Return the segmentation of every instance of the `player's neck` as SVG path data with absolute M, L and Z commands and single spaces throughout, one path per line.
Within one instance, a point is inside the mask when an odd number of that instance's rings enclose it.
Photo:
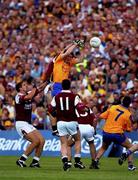
M 124 106 L 124 105 L 121 104 L 119 105 L 126 109 L 127 109 L 129 108 Z

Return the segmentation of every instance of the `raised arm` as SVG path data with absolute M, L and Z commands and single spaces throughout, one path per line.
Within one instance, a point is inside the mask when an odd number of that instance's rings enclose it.
M 48 83 L 46 82 L 48 81 L 41 83 L 37 88 L 38 93 L 39 93 L 44 90 Z
M 70 55 L 77 46 L 77 44 L 72 44 L 68 46 L 60 53 L 62 54 L 60 54 L 62 59 L 66 58 L 69 54 Z
M 47 84 L 47 82 L 43 82 L 45 83 L 41 83 L 38 87 L 34 87 L 29 93 L 28 91 L 28 94 L 24 96 L 24 100 L 30 100 L 34 98 L 34 97 L 38 95 L 38 93 L 42 92 L 45 88 Z
M 23 99 L 26 100 L 32 100 L 32 99 L 38 92 L 37 88 L 36 87 L 34 88 L 26 95 L 25 95 Z
M 84 47 L 84 41 L 82 40 L 74 40 L 73 43 L 69 44 L 61 53 L 61 56 L 63 59 L 70 54 L 71 54 L 76 47 L 80 48 Z

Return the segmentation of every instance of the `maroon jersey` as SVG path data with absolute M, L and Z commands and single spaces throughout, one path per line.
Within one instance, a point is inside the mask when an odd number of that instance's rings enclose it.
M 60 93 L 53 98 L 55 100 L 52 100 L 51 104 L 54 108 L 55 107 L 56 111 L 56 115 L 58 122 L 59 120 L 62 121 L 77 121 L 77 116 L 75 112 L 75 107 L 77 106 L 75 106 L 80 100 L 79 96 L 70 92 L 71 91 L 66 91 L 62 90 L 61 93 Z
M 77 119 L 78 123 L 81 124 L 90 124 L 92 127 L 94 125 L 94 121 L 95 117 L 91 109 L 89 108 L 87 112 L 86 111 L 82 113 L 79 113 L 76 109 Z
M 32 101 L 30 100 L 24 100 L 24 96 L 26 96 L 20 93 L 18 93 L 15 97 L 15 105 L 16 117 L 16 121 L 28 121 L 26 122 L 31 123 L 32 107 Z

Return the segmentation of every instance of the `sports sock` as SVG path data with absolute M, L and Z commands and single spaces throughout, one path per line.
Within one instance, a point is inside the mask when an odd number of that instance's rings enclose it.
M 63 156 L 62 159 L 63 164 L 64 163 L 68 162 L 68 157 L 67 156 Z
M 81 157 L 80 154 L 75 154 L 74 158 L 76 163 L 80 162 Z
M 53 131 L 56 131 L 57 129 L 57 125 L 53 125 L 52 128 Z
M 27 157 L 24 153 L 20 158 L 19 160 L 22 161 L 26 161 L 28 157 L 28 155 Z
M 128 166 L 134 165 L 133 164 L 133 162 L 132 161 L 128 161 Z
M 126 154 L 127 156 L 127 157 L 132 154 L 132 151 L 131 150 L 127 150 Z
M 95 161 L 98 162 L 99 162 L 99 158 L 96 158 Z
M 35 156 L 34 155 L 32 163 L 38 163 L 40 159 L 39 157 Z

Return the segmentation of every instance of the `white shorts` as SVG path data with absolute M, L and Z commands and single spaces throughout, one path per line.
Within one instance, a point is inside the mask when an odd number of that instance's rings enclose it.
M 58 121 L 57 123 L 57 127 L 59 134 L 59 136 L 73 135 L 77 134 L 78 128 L 78 122 L 74 121 L 68 122 L 62 121 Z
M 24 137 L 24 135 L 29 133 L 37 129 L 32 125 L 25 121 L 16 121 L 16 122 L 15 126 L 18 133 L 21 137 Z
M 95 133 L 94 127 L 90 126 L 92 125 L 86 124 L 79 124 L 79 128 L 81 136 L 81 138 L 84 138 L 87 142 L 95 140 L 94 139 L 94 131 Z

